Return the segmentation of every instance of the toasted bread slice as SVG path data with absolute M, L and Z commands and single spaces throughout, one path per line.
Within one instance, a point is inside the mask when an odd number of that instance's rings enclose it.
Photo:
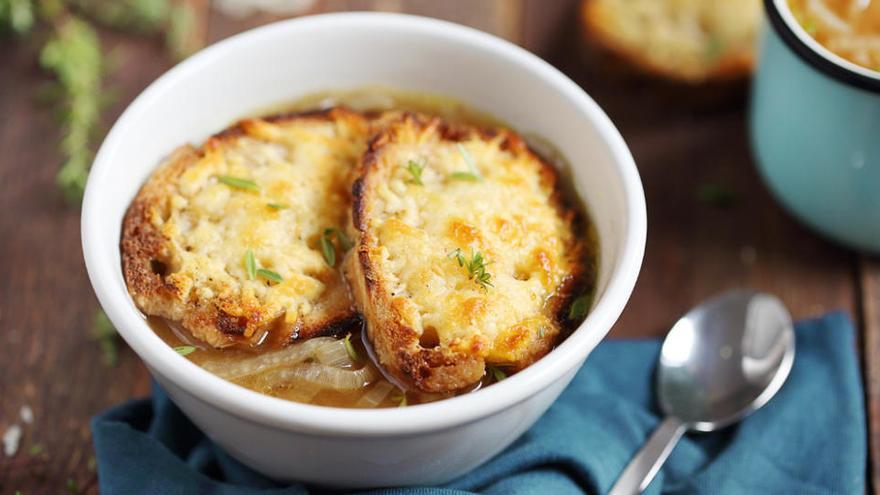
M 362 176 L 353 185 L 353 224 L 357 247 L 348 253 L 343 267 L 356 301 L 366 320 L 368 338 L 383 369 L 403 385 L 426 392 L 448 392 L 470 387 L 484 376 L 486 363 L 520 370 L 548 352 L 566 328 L 570 299 L 586 289 L 586 247 L 575 233 L 577 212 L 561 202 L 555 169 L 531 151 L 519 136 L 507 130 L 450 125 L 437 118 L 405 113 L 372 139 L 361 163 Z
M 338 268 L 330 265 L 322 248 L 331 241 L 335 257 L 342 257 L 339 237 L 325 229 L 344 229 L 350 210 L 350 173 L 365 149 L 370 124 L 357 113 L 338 108 L 325 111 L 243 121 L 208 140 L 201 148 L 185 147 L 177 150 L 145 184 L 125 215 L 121 244 L 124 274 L 130 292 L 141 311 L 175 321 L 199 339 L 215 347 L 256 346 L 268 338 L 280 343 L 339 332 L 360 321 Z
M 762 18 L 761 0 L 582 0 L 581 16 L 584 32 L 590 40 L 647 71 L 667 78 L 694 83 L 715 80 L 731 79 L 748 75 L 753 68 L 756 35 Z

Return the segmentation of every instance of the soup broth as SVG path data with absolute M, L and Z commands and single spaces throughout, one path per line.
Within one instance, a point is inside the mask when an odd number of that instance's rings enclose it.
M 270 337 L 251 349 L 235 348 L 217 349 L 205 344 L 175 323 L 162 318 L 150 316 L 147 321 L 159 337 L 171 347 L 186 349 L 181 354 L 194 363 L 234 383 L 264 394 L 288 400 L 325 406 L 360 408 L 397 407 L 439 400 L 453 394 L 430 394 L 400 388 L 376 366 L 371 350 L 365 343 L 363 328 L 357 327 L 343 329 L 334 337 L 321 337 L 323 353 L 332 355 L 333 367 L 347 373 L 348 378 L 356 375 L 362 379 L 361 387 L 333 388 L 317 384 L 320 380 L 293 376 L 281 366 L 265 365 L 266 373 L 240 373 L 235 370 L 260 361 L 268 362 L 279 352 L 292 352 L 311 341 L 307 340 L 286 346 Z M 439 116 L 449 121 L 485 126 L 503 126 L 497 119 L 469 108 L 457 101 L 446 98 L 375 88 L 353 91 L 330 91 L 310 95 L 292 103 L 266 109 L 254 115 L 264 115 L 320 109 L 340 105 L 363 112 L 379 112 L 392 109 L 422 112 Z M 589 308 L 595 279 L 596 237 L 582 204 L 570 188 L 569 169 L 559 153 L 542 140 L 529 139 L 530 143 L 560 171 L 560 185 L 567 204 L 574 205 L 580 212 L 574 228 L 584 239 L 589 262 L 585 269 L 583 286 L 587 287 L 584 304 Z M 457 393 L 470 392 L 504 379 L 512 370 L 488 366 L 486 376 L 471 388 Z M 303 369 L 313 367 L 317 371 L 325 359 L 317 355 L 311 355 L 300 362 Z M 569 321 L 561 334 L 562 339 L 584 319 L 582 315 L 575 320 Z
M 880 71 L 880 0 L 787 0 L 791 11 L 803 28 L 818 42 L 832 52 L 849 61 L 869 69 Z

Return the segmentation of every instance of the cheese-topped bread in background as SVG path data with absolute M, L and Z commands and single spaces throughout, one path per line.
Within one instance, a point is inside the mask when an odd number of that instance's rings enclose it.
M 532 152 L 518 135 L 503 129 L 484 130 L 469 126 L 447 124 L 439 119 L 417 114 L 404 114 L 372 139 L 361 163 L 362 177 L 353 184 L 353 216 L 356 247 L 346 257 L 344 268 L 354 295 L 367 323 L 367 336 L 382 367 L 404 385 L 428 392 L 449 392 L 471 386 L 484 376 L 486 363 L 519 370 L 547 353 L 567 327 L 570 299 L 586 291 L 587 250 L 574 231 L 578 223 L 576 210 L 564 206 L 559 195 L 556 170 Z
M 583 0 L 581 6 L 582 27 L 588 39 L 651 73 L 678 80 L 697 83 L 709 80 L 733 78 L 750 74 L 754 62 L 755 42 L 763 11 L 760 0 Z
M 254 346 L 269 338 L 279 343 L 342 331 L 360 321 L 340 272 L 335 266 L 348 242 L 340 232 L 348 221 L 350 206 L 350 173 L 365 149 L 370 125 L 359 114 L 339 109 L 243 121 L 208 140 L 201 148 L 185 147 L 176 151 L 145 184 L 125 215 L 121 244 L 125 279 L 133 299 L 144 313 L 174 320 L 195 337 L 215 347 Z

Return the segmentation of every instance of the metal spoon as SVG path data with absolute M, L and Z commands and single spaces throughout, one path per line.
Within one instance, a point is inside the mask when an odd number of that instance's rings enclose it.
M 790 314 L 780 300 L 768 294 L 740 290 L 726 293 L 697 306 L 676 322 L 663 343 L 657 375 L 658 402 L 666 417 L 618 478 L 608 495 L 627 495 L 639 493 L 646 488 L 686 430 L 708 432 L 728 426 L 764 405 L 780 388 L 790 372 L 794 360 L 795 340 Z

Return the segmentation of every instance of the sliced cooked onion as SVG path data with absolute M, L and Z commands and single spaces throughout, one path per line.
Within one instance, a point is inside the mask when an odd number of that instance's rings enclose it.
M 809 0 L 806 8 L 828 28 L 836 31 L 847 32 L 851 31 L 850 25 L 845 21 L 839 17 L 827 6 L 823 0 Z
M 338 367 L 346 367 L 354 364 L 350 357 L 343 340 L 336 339 L 317 348 L 314 353 L 316 360 L 322 364 Z
M 217 363 L 207 362 L 202 365 L 205 369 L 225 379 L 234 379 L 261 373 L 277 367 L 297 364 L 314 357 L 316 351 L 323 346 L 336 344 L 338 340 L 331 337 L 318 337 L 292 345 L 282 350 L 261 355 L 233 363 Z
M 389 383 L 384 381 L 380 381 L 373 386 L 371 390 L 366 393 L 356 402 L 355 406 L 358 407 L 372 408 L 377 406 L 396 388 Z
M 268 382 L 282 384 L 290 382 L 303 382 L 337 390 L 350 390 L 365 387 L 377 376 L 370 365 L 354 371 L 337 368 L 318 363 L 302 363 L 289 368 L 281 368 L 268 371 L 261 377 Z

